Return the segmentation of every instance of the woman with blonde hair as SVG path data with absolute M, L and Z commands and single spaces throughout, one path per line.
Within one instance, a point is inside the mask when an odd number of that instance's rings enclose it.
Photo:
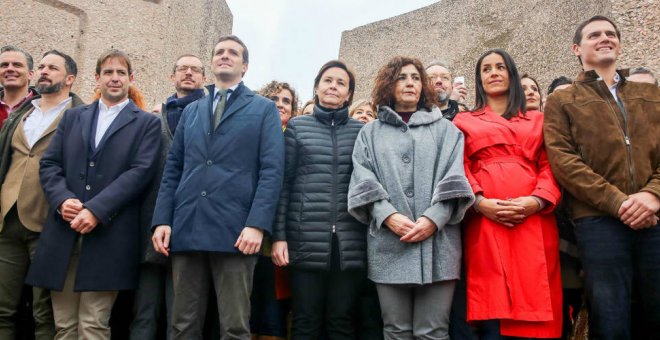
M 373 104 L 369 100 L 365 99 L 360 99 L 352 104 L 349 109 L 349 117 L 361 121 L 365 124 L 377 119 L 376 114 L 376 110 Z

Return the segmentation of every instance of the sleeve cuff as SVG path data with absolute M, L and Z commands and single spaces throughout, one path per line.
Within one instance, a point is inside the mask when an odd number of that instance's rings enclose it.
M 380 228 L 385 220 L 392 214 L 397 213 L 397 209 L 393 207 L 389 201 L 385 200 L 380 200 L 373 203 L 370 210 L 372 215 L 376 222 L 376 228 Z

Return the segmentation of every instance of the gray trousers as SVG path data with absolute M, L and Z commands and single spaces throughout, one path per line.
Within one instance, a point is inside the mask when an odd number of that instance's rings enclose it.
M 5 219 L 3 229 L 0 233 L 0 339 L 14 339 L 16 332 L 14 319 L 20 300 L 25 278 L 30 261 L 34 254 L 40 234 L 26 229 L 19 220 L 15 206 L 10 210 Z M 53 340 L 55 329 L 49 290 L 34 287 L 33 292 L 33 314 L 35 321 L 35 340 Z
M 167 340 L 171 339 L 171 315 L 173 299 L 173 288 L 171 268 L 171 262 L 169 261 L 165 264 L 157 264 L 147 263 L 141 265 L 138 287 L 135 292 L 134 305 L 134 317 L 130 325 L 129 339 L 134 340 L 155 340 L 158 332 L 158 325 L 163 304 L 165 304 L 167 329 Z
M 257 260 L 257 256 L 246 256 L 241 254 L 201 252 L 171 254 L 172 263 L 174 295 L 171 336 L 173 340 L 189 340 L 202 339 L 204 322 L 207 306 L 209 291 L 212 283 L 215 290 L 221 334 L 221 339 L 235 339 L 250 340 L 250 298 L 252 287 L 254 270 Z
M 404 285 L 376 284 L 379 298 L 384 325 L 384 340 L 405 340 L 409 339 L 440 340 L 449 340 L 448 330 L 451 307 L 456 281 L 452 280 L 423 285 Z

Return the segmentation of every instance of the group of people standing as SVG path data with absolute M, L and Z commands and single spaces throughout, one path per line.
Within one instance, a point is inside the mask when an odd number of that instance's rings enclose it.
M 167 339 L 202 339 L 205 321 L 215 324 L 222 339 L 278 339 L 287 337 L 287 319 L 281 296 L 291 296 L 291 339 L 356 339 L 358 323 L 371 330 L 358 338 L 415 339 L 503 339 L 562 338 L 568 333 L 560 267 L 560 236 L 555 209 L 566 209 L 582 265 L 591 339 L 633 339 L 631 312 L 636 308 L 649 334 L 660 335 L 660 226 L 660 88 L 651 84 L 628 81 L 628 70 L 617 70 L 621 34 L 612 20 L 598 15 L 577 26 L 572 49 L 584 70 L 574 82 L 543 100 L 536 79 L 519 73 L 513 58 L 501 48 L 484 52 L 475 65 L 475 106 L 467 111 L 452 98 L 451 68 L 438 61 L 425 66 L 414 57 L 393 57 L 378 71 L 370 100 L 354 101 L 355 76 L 346 64 L 335 59 L 323 65 L 315 77 L 312 113 L 291 118 L 299 103 L 295 90 L 286 83 L 272 82 L 256 94 L 241 82 L 250 62 L 247 46 L 236 36 L 220 37 L 211 55 L 212 85 L 205 87 L 204 63 L 193 54 L 178 57 L 170 75 L 176 91 L 153 115 L 136 106 L 129 90 L 134 74 L 129 56 L 115 49 L 99 57 L 95 74 L 100 98 L 87 106 L 70 91 L 77 72 L 74 60 L 59 51 L 48 51 L 38 64 L 35 92 L 24 83 L 32 68 L 30 55 L 13 46 L 0 50 L 1 105 L 8 115 L 0 132 L 2 188 L 0 246 L 0 338 L 14 338 L 13 322 L 23 282 L 32 285 L 37 339 L 110 339 L 110 313 L 120 290 L 136 290 L 131 339 L 155 339 L 160 309 L 167 310 Z M 210 300 L 217 315 L 206 317 Z M 291 285 L 287 292 L 280 291 L 285 281 Z

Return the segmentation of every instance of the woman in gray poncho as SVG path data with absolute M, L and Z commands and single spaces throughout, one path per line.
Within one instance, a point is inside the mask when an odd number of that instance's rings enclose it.
M 356 142 L 353 155 L 353 172 L 349 188 L 348 211 L 359 220 L 369 225 L 368 246 L 368 275 L 376 284 L 381 305 L 385 339 L 410 339 L 419 338 L 448 339 L 449 314 L 455 283 L 460 273 L 461 251 L 460 222 L 465 212 L 475 199 L 464 173 L 463 162 L 463 134 L 442 116 L 441 111 L 434 105 L 435 99 L 421 62 L 414 58 L 395 57 L 378 72 L 372 96 L 379 109 L 379 119 L 362 128 Z

